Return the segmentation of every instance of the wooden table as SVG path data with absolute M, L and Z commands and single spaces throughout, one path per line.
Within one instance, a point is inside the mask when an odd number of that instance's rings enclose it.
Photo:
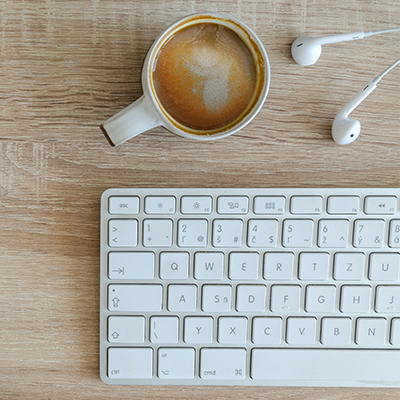
M 331 140 L 330 129 L 334 116 L 353 95 L 400 56 L 400 33 L 381 35 L 359 41 L 325 46 L 320 60 L 314 67 L 302 68 L 294 63 L 290 54 L 290 43 L 301 34 L 321 35 L 360 30 L 376 30 L 400 26 L 400 10 L 398 2 L 358 0 L 291 0 L 218 1 L 112 0 L 40 1 L 4 0 L 0 4 L 0 216 L 0 399 L 212 399 L 263 398 L 286 399 L 399 399 L 400 390 L 323 388 L 137 387 L 110 387 L 99 379 L 99 204 L 101 192 L 110 187 L 399 187 L 400 123 L 400 66 L 380 81 L 379 88 L 351 114 L 362 122 L 362 135 L 353 145 L 339 147 Z M 225 12 L 242 20 L 258 34 L 270 57 L 272 72 L 270 92 L 262 110 L 249 126 L 229 138 L 205 143 L 181 138 L 161 128 L 154 129 L 117 148 L 111 148 L 99 128 L 99 124 L 141 96 L 140 69 L 147 50 L 159 32 L 180 17 L 201 10 Z

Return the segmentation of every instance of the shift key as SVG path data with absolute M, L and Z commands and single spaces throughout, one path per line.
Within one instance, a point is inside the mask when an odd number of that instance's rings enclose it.
M 162 307 L 162 286 L 157 284 L 117 284 L 108 286 L 108 309 L 111 311 L 134 312 L 161 311 Z

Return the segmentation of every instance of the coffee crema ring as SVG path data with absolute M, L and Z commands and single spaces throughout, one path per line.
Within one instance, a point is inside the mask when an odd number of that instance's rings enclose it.
M 168 115 L 182 125 L 202 133 L 208 134 L 210 130 L 217 130 L 233 123 L 241 117 L 250 106 L 255 94 L 257 83 L 257 68 L 252 54 L 249 48 L 236 32 L 222 25 L 215 23 L 198 23 L 185 28 L 172 35 L 169 39 L 161 48 L 154 63 L 153 76 L 154 87 L 160 103 Z

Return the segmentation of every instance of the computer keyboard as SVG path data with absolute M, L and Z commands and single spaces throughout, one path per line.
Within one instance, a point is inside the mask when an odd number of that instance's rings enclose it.
M 163 385 L 390 386 L 400 386 L 400 189 L 160 189 L 106 189 L 101 199 L 100 346 L 100 376 L 108 384 Z

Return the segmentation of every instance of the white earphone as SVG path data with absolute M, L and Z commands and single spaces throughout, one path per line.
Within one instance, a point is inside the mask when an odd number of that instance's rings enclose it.
M 362 31 L 333 35 L 317 37 L 305 36 L 298 37 L 292 44 L 291 50 L 293 59 L 301 66 L 307 66 L 315 64 L 319 58 L 321 54 L 323 44 L 333 43 L 360 39 L 374 35 L 391 32 L 400 31 L 399 27 L 385 30 L 364 32 Z M 360 122 L 354 119 L 349 119 L 349 114 L 375 89 L 378 82 L 392 69 L 400 63 L 400 59 L 395 62 L 381 74 L 371 81 L 370 81 L 341 109 L 335 118 L 332 127 L 332 136 L 335 142 L 341 145 L 349 144 L 356 140 L 360 133 L 361 127 Z
M 377 87 L 377 83 L 393 68 L 400 63 L 400 59 L 395 62 L 381 74 L 371 81 L 370 81 L 346 104 L 339 112 L 335 118 L 332 127 L 332 136 L 335 142 L 341 145 L 349 144 L 356 140 L 360 133 L 361 127 L 360 122 L 356 120 L 348 118 L 349 114 Z
M 322 45 L 332 43 L 362 39 L 369 36 L 398 31 L 400 31 L 400 27 L 384 30 L 363 32 L 363 31 L 352 32 L 348 33 L 318 37 L 306 36 L 300 36 L 293 42 L 291 48 L 292 56 L 296 63 L 302 66 L 309 66 L 315 64 L 321 55 Z

